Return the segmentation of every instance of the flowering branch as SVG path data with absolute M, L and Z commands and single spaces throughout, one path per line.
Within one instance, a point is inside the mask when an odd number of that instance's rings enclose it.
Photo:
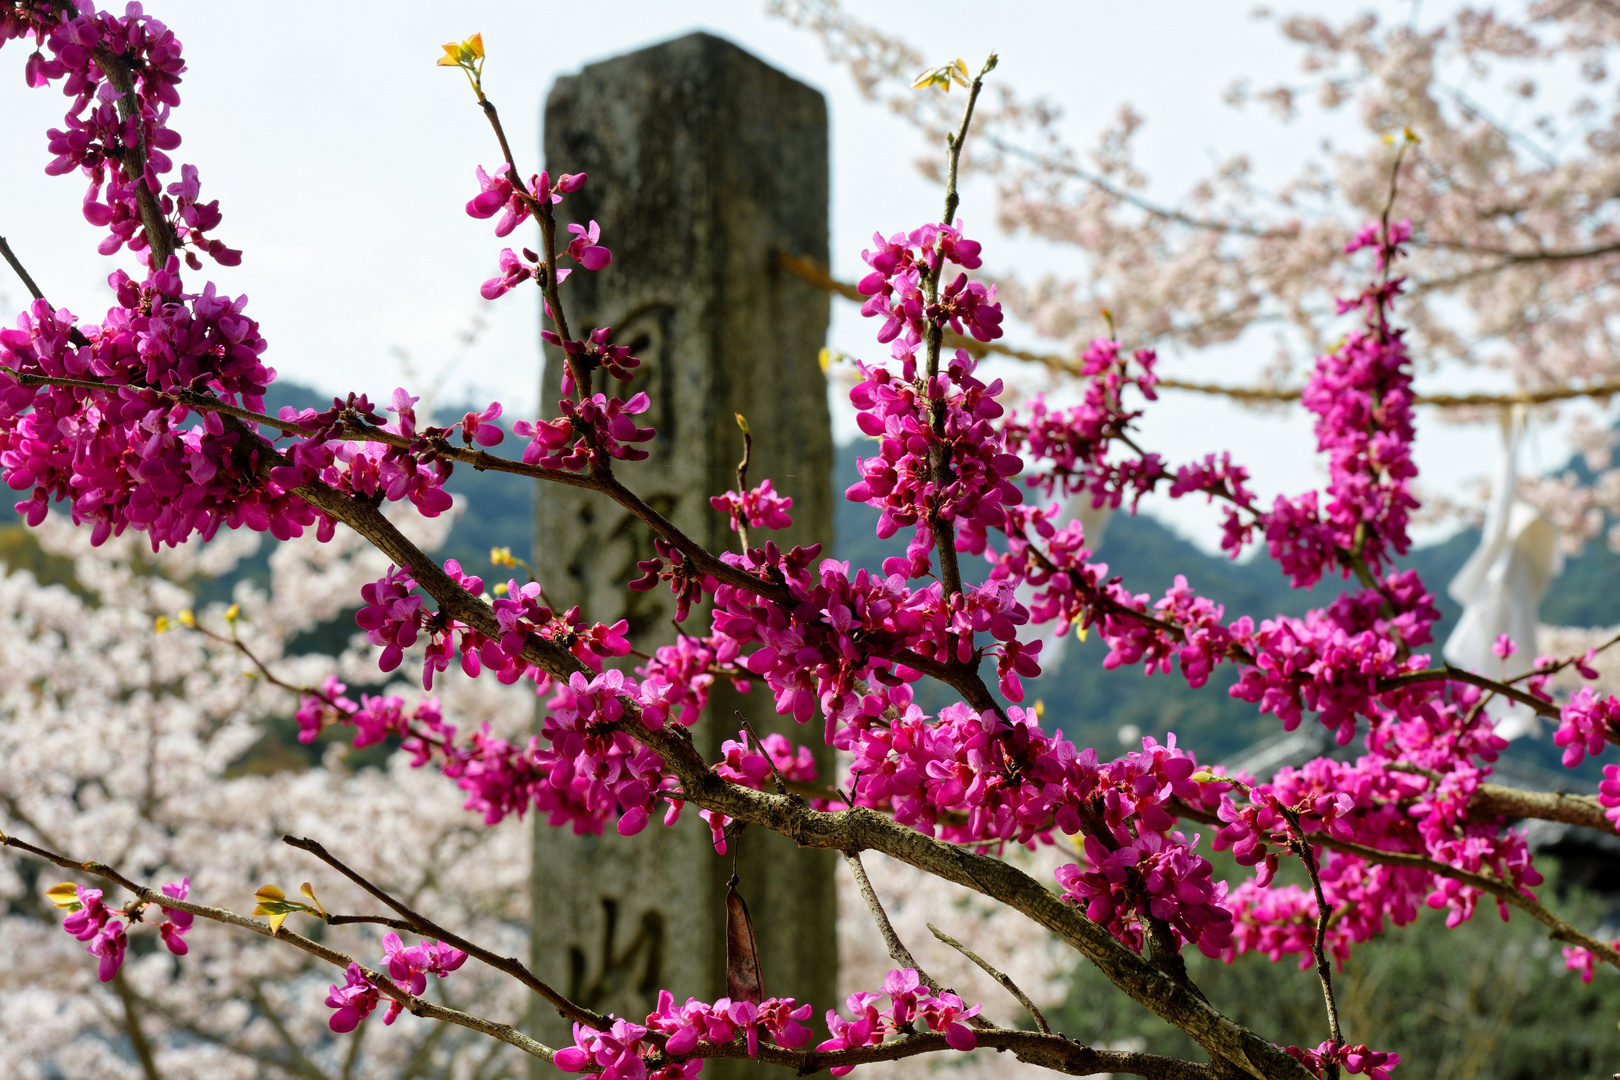
M 956 187 L 960 157 L 984 78 L 996 67 L 997 57 L 992 53 L 968 88 L 968 97 L 958 132 L 947 135 L 948 165 L 944 212 L 940 222 L 947 227 L 953 225 L 960 198 Z M 956 551 L 954 528 L 943 523 L 937 504 L 929 510 L 929 525 L 938 551 L 941 576 L 947 598 L 961 592 L 962 586 Z M 951 482 L 950 450 L 945 438 L 946 410 L 944 400 L 930 393 L 929 416 L 935 439 L 929 450 L 929 465 L 934 484 L 942 490 Z M 925 336 L 928 382 L 931 387 L 939 377 L 940 352 L 944 327 L 940 321 L 930 318 Z M 937 254 L 933 266 L 924 272 L 923 287 L 929 307 L 938 306 L 944 263 Z
M 511 1026 L 432 1003 L 401 988 L 386 976 L 357 964 L 352 957 L 280 926 L 274 927 L 225 909 L 174 898 L 142 886 L 102 863 L 78 861 L 1 833 L 0 845 L 16 848 L 43 860 L 113 882 L 132 894 L 137 904 L 162 906 L 280 940 L 341 969 L 358 969 L 368 983 L 416 1016 L 454 1023 L 508 1043 L 535 1057 L 552 1062 L 555 1052 Z M 1011 1051 L 1018 1059 L 1073 1075 L 1122 1072 L 1158 1080 L 1213 1080 L 1217 1074 L 1208 1066 L 1155 1055 L 1094 1049 L 1057 1035 L 994 1028 L 980 1031 L 978 1038 L 982 1046 Z M 946 1035 L 917 1033 L 878 1045 L 831 1051 L 793 1050 L 761 1044 L 752 1051 L 742 1040 L 724 1043 L 698 1042 L 690 1051 L 670 1059 L 755 1057 L 764 1063 L 798 1069 L 802 1073 L 880 1061 L 892 1061 L 949 1049 Z M 294 846 L 313 852 L 382 899 L 386 896 L 309 841 L 287 840 Z M 415 929 L 433 927 L 427 932 L 440 935 L 438 927 L 411 912 L 407 917 Z M 589 1011 L 569 1002 L 569 1015 L 590 1015 Z M 391 899 L 384 899 L 403 913 L 409 910 Z
M 1620 967 L 1620 949 L 1594 938 L 1561 919 L 1524 890 L 1490 876 L 1469 871 L 1418 853 L 1384 850 L 1320 832 L 1310 833 L 1310 845 L 1360 857 L 1367 862 L 1420 870 L 1453 880 L 1496 897 L 1526 912 L 1549 928 L 1550 937 L 1587 949 L 1610 964 Z M 1177 801 L 1175 808 L 1177 815 L 1217 826 L 1224 820 L 1214 813 Z M 1503 813 L 1514 813 L 1505 807 L 1515 804 L 1486 801 L 1485 805 L 1500 807 Z M 1539 795 L 1527 792 L 1518 795 Z
M 411 931 L 444 941 L 517 980 L 553 1005 L 564 1018 L 598 1028 L 611 1027 L 612 1020 L 601 1014 L 573 1003 L 536 976 L 520 961 L 512 957 L 503 957 L 457 935 L 417 912 L 336 858 L 317 841 L 306 837 L 282 836 L 283 843 L 314 855 L 399 914 Z
M 554 1052 L 516 1028 L 434 1003 L 406 991 L 382 974 L 360 965 L 350 956 L 287 929 L 282 925 L 273 926 L 223 908 L 208 906 L 166 895 L 134 882 L 110 866 L 95 861 L 78 861 L 0 832 L 0 845 L 17 849 L 67 869 L 78 871 L 116 884 L 134 896 L 134 915 L 143 907 L 155 905 L 246 930 L 287 943 L 342 970 L 357 969 L 368 983 L 417 1017 L 440 1020 L 466 1027 L 514 1046 L 528 1054 L 550 1061 Z
M 1327 931 L 1334 910 L 1325 897 L 1315 854 L 1307 840 L 1298 813 L 1288 808 L 1281 808 L 1282 815 L 1288 824 L 1295 850 L 1304 865 L 1312 885 L 1318 912 L 1315 936 L 1312 947 L 1317 974 L 1322 987 L 1329 1027 L 1330 1040 L 1336 1047 L 1344 1044 L 1332 982 L 1332 970 L 1327 957 L 1325 946 Z M 1331 1062 L 1326 1069 L 1326 1080 L 1338 1080 L 1338 1065 Z

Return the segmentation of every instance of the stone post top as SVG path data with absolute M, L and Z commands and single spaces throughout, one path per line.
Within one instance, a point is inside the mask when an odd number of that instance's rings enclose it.
M 681 78 L 690 73 L 702 73 L 712 80 L 717 72 L 745 73 L 768 74 L 783 83 L 788 83 L 823 100 L 822 91 L 773 66 L 729 39 L 705 30 L 697 30 L 641 49 L 585 65 L 578 74 L 560 76 L 550 92 L 551 99 L 568 93 L 574 80 L 580 76 L 617 75 L 629 69 L 656 69 L 669 78 Z

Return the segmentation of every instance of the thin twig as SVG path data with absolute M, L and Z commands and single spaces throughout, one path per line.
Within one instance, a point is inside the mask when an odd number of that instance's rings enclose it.
M 743 454 L 736 468 L 737 491 L 740 499 L 746 500 L 748 492 L 747 475 L 751 460 L 752 443 L 751 434 L 745 418 L 738 412 L 736 418 L 742 434 L 743 442 Z M 736 524 L 742 549 L 745 555 L 751 546 L 748 531 L 748 520 L 745 505 L 739 505 L 736 517 Z
M 14 253 L 5 237 L 0 236 L 0 254 L 15 272 L 29 292 L 33 299 L 37 301 L 46 299 L 32 277 Z
M 765 759 L 771 770 L 777 792 L 785 796 L 789 794 L 789 788 L 788 783 L 764 745 L 762 740 L 748 719 L 738 710 L 734 710 L 734 714 L 744 729 L 758 747 L 760 753 Z
M 916 972 L 921 983 L 937 994 L 943 987 L 923 969 L 896 933 L 867 875 L 858 850 L 846 850 L 841 853 L 852 871 L 861 894 L 893 960 L 903 968 L 910 968 Z
M 516 1028 L 457 1010 L 437 1005 L 404 990 L 386 976 L 358 963 L 353 957 L 282 927 L 273 930 L 267 923 L 228 910 L 170 897 L 135 882 L 108 865 L 93 861 L 80 861 L 0 833 L 0 846 L 15 848 L 57 865 L 117 884 L 135 897 L 134 909 L 154 905 L 181 911 L 216 922 L 234 926 L 287 943 L 345 971 L 352 963 L 359 967 L 364 977 L 383 994 L 397 1001 L 413 1015 L 455 1023 L 506 1042 L 533 1056 L 550 1061 L 554 1051 Z
M 512 976 L 553 1005 L 565 1018 L 603 1030 L 611 1027 L 611 1019 L 597 1012 L 579 1006 L 541 980 L 516 958 L 503 957 L 457 935 L 417 912 L 342 862 L 315 840 L 284 835 L 281 840 L 289 846 L 308 852 L 327 864 L 400 915 L 414 932 L 435 937 L 477 958 L 489 966 Z
M 1318 913 L 1313 949 L 1317 974 L 1322 988 L 1329 1027 L 1330 1038 L 1335 1048 L 1342 1047 L 1344 1043 L 1332 981 L 1332 974 L 1325 950 L 1326 934 L 1334 910 L 1325 897 L 1314 852 L 1305 835 L 1297 811 L 1279 806 L 1282 815 L 1288 824 L 1293 837 L 1293 846 L 1304 864 L 1313 887 Z M 1338 1080 L 1339 1072 L 1337 1062 L 1330 1062 L 1326 1067 L 1326 1080 Z
M 947 134 L 948 170 L 942 225 L 952 226 L 960 199 L 957 189 L 957 180 L 960 157 L 984 78 L 995 65 L 993 54 L 971 84 L 959 131 Z M 941 518 L 937 503 L 926 512 L 938 555 L 941 579 L 947 603 L 962 587 L 955 547 L 955 525 Z M 950 484 L 950 452 L 945 440 L 946 409 L 944 399 L 930 399 L 930 423 L 934 436 L 928 452 L 931 479 L 938 493 Z M 930 317 L 926 330 L 926 374 L 930 386 L 938 378 L 940 353 L 944 330 L 943 323 Z M 944 267 L 943 253 L 935 250 L 936 264 L 929 268 L 925 251 L 923 285 L 929 310 L 937 306 Z
M 1051 1035 L 1051 1029 L 1042 1012 L 1027 995 L 1008 975 L 998 970 L 968 947 L 930 922 L 927 926 L 937 939 L 956 950 L 992 977 L 1019 1001 L 1030 1015 L 1038 1030 Z
M 1560 718 L 1562 711 L 1555 703 L 1536 697 L 1529 693 L 1507 684 L 1447 663 L 1442 667 L 1409 672 L 1379 680 L 1376 692 L 1383 693 L 1422 683 L 1437 681 L 1450 681 L 1466 683 L 1493 692 L 1529 707 L 1542 716 L 1554 719 Z

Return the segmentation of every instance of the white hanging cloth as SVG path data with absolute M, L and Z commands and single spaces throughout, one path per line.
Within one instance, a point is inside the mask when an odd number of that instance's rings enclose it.
M 1504 448 L 1482 532 L 1480 545 L 1452 580 L 1447 591 L 1464 609 L 1442 652 L 1447 661 L 1493 678 L 1513 678 L 1533 669 L 1539 606 L 1551 581 L 1564 567 L 1556 527 L 1517 494 L 1517 454 L 1528 411 L 1521 405 L 1502 413 Z M 1540 733 L 1539 717 L 1526 706 L 1505 704 L 1491 706 L 1490 714 L 1499 717 L 1495 731 L 1507 740 Z M 1517 649 L 1504 663 L 1491 650 L 1501 634 L 1507 634 Z

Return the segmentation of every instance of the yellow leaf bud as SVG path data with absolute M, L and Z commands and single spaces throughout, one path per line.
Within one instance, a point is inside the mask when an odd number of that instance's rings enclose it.
M 47 890 L 46 895 L 55 907 L 69 911 L 78 911 L 82 906 L 78 900 L 77 887 L 72 883 L 64 882 L 53 886 Z

